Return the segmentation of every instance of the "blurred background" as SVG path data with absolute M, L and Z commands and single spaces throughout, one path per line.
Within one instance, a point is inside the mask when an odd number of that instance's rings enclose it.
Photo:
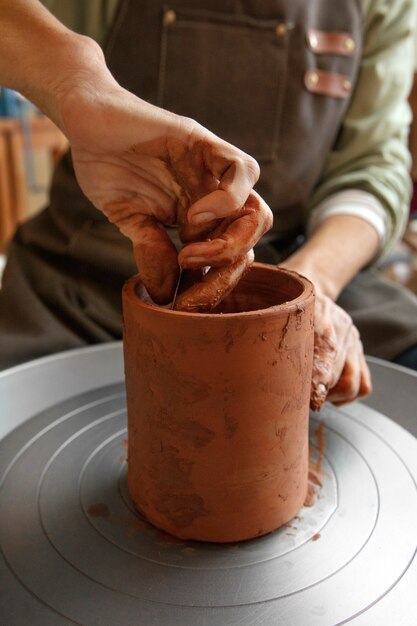
M 7 244 L 18 224 L 32 216 L 47 204 L 49 188 L 53 169 L 67 148 L 67 141 L 60 131 L 44 116 L 18 94 L 0 87 L 0 283 L 7 252 Z M 409 224 L 403 239 L 381 263 L 379 269 L 390 278 L 405 285 L 417 293 L 417 41 L 415 51 L 416 74 L 410 100 L 414 118 L 409 140 L 413 162 L 411 174 L 414 182 L 414 193 L 410 206 Z M 43 4 L 61 21 L 70 28 L 80 33 L 89 35 L 102 44 L 119 0 L 43 0 Z

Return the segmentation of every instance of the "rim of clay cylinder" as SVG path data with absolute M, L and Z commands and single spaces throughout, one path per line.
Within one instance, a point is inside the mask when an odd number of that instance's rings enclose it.
M 179 311 L 170 309 L 166 306 L 160 306 L 143 301 L 136 291 L 138 285 L 142 282 L 139 273 L 127 280 L 123 288 L 125 294 L 129 299 L 133 298 L 138 305 L 152 311 L 156 314 L 163 316 L 171 316 L 192 318 L 200 320 L 211 318 L 211 319 L 251 318 L 258 318 L 261 316 L 276 315 L 278 311 L 283 312 L 289 312 L 297 308 L 301 303 L 305 303 L 306 299 L 314 296 L 314 287 L 310 280 L 294 271 L 289 270 L 270 264 L 254 262 L 247 273 L 257 269 L 269 270 L 283 274 L 297 282 L 302 287 L 302 291 L 296 298 L 277 304 L 269 306 L 264 308 L 247 311 L 231 312 L 223 312 L 220 314 L 217 312 L 197 312 Z

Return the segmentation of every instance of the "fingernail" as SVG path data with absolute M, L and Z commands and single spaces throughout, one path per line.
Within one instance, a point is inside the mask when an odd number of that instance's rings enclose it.
M 317 386 L 316 390 L 319 395 L 321 396 L 326 395 L 327 391 L 327 390 L 326 386 L 322 383 L 319 383 Z
M 315 411 L 319 411 L 324 403 L 326 399 L 327 393 L 327 387 L 322 383 L 315 384 L 313 383 L 311 393 L 310 403 L 310 407 Z
M 205 258 L 201 257 L 186 257 L 182 262 L 182 267 L 188 267 L 192 265 L 205 265 L 207 264 L 207 260 Z
M 201 212 L 203 213 L 198 213 L 189 218 L 192 224 L 198 224 L 208 222 L 217 219 L 216 215 L 214 213 L 210 212 Z

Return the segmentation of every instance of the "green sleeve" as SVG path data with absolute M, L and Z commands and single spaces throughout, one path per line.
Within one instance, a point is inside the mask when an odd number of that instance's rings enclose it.
M 411 160 L 408 148 L 408 137 L 411 114 L 408 102 L 408 95 L 411 87 L 414 67 L 413 36 L 415 0 L 363 0 L 364 42 L 358 77 L 351 102 L 334 146 L 328 158 L 319 183 L 313 193 L 309 207 L 310 211 L 321 202 L 334 193 L 346 189 L 360 189 L 376 196 L 386 211 L 386 238 L 380 256 L 387 252 L 402 234 L 408 218 L 411 189 L 410 168 Z

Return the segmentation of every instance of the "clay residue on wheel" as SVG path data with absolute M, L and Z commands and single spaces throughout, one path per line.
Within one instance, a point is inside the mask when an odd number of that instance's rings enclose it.
M 322 465 L 324 457 L 325 443 L 325 429 L 324 422 L 320 422 L 314 432 L 314 436 L 317 449 L 317 454 L 312 448 L 310 449 L 308 479 L 308 487 L 307 494 L 304 505 L 308 507 L 313 506 L 323 483 L 322 474 Z
M 87 509 L 87 511 L 88 515 L 95 518 L 99 518 L 108 519 L 110 515 L 110 511 L 108 505 L 104 503 L 97 503 L 92 505 Z

